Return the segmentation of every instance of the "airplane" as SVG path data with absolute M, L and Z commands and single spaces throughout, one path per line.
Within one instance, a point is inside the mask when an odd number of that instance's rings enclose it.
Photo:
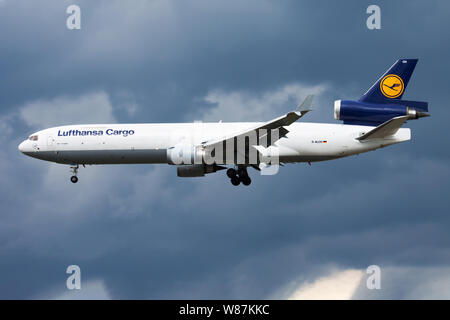
M 264 174 L 287 163 L 326 161 L 363 153 L 412 139 L 410 128 L 401 128 L 406 121 L 428 116 L 428 102 L 402 100 L 401 98 L 419 59 L 399 59 L 375 82 L 359 100 L 335 100 L 334 105 L 334 118 L 344 122 L 336 124 L 297 122 L 312 109 L 313 95 L 309 95 L 296 109 L 267 122 L 163 123 L 127 124 L 86 124 L 59 126 L 39 131 L 32 134 L 18 146 L 19 151 L 28 156 L 39 159 L 69 165 L 72 173 L 71 182 L 76 183 L 79 166 L 106 164 L 169 164 L 177 167 L 177 176 L 182 177 L 199 177 L 215 172 L 226 169 L 226 175 L 234 186 L 252 184 L 247 169 L 252 167 Z

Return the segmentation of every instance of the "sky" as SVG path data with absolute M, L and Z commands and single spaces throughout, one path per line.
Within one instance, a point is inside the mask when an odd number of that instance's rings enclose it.
M 448 144 L 450 49 L 450 3 L 446 1 L 273 1 L 265 0 L 229 1 L 115 0 L 0 0 L 0 144 L 0 299 L 309 299 L 318 297 L 344 299 L 450 299 L 450 199 L 450 155 Z M 337 99 L 358 99 L 389 66 L 400 57 L 420 59 L 403 98 L 429 102 L 431 117 L 406 123 L 412 131 L 412 141 L 352 157 L 322 163 L 286 165 L 274 176 L 261 176 L 251 170 L 252 186 L 234 188 L 222 172 L 192 179 L 177 178 L 175 167 L 164 165 L 121 165 L 89 166 L 80 170 L 78 184 L 69 183 L 70 168 L 26 157 L 16 147 L 34 131 L 57 125 L 83 123 L 121 123 L 222 121 L 265 121 L 291 110 L 308 94 L 316 93 L 315 108 L 300 121 L 333 123 L 333 101 Z M 373 3 L 381 7 L 381 30 L 368 30 L 366 8 Z M 74 4 L 81 7 L 81 30 L 66 29 L 67 7 Z M 67 266 L 78 265 L 81 270 L 81 290 L 66 289 Z M 381 271 L 381 289 L 369 290 L 366 285 L 368 266 L 377 264 Z

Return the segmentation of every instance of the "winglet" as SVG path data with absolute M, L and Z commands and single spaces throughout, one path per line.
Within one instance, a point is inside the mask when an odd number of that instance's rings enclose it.
M 302 115 L 312 110 L 312 104 L 314 97 L 314 95 L 308 95 L 303 101 L 302 103 L 297 106 L 296 111 L 300 112 Z
M 267 157 L 268 155 L 268 150 L 267 150 L 268 148 L 263 147 L 265 146 L 259 145 L 253 145 L 252 147 L 256 149 L 263 157 Z

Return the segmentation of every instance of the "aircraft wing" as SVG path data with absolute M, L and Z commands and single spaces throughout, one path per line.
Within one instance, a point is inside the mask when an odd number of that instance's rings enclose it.
M 395 134 L 402 125 L 409 119 L 408 115 L 402 116 L 395 117 L 381 124 L 375 128 L 355 139 L 360 141 L 364 141 L 370 139 L 383 138 Z
M 286 135 L 289 131 L 283 127 L 288 126 L 296 121 L 308 112 L 311 111 L 311 107 L 314 95 L 308 95 L 302 103 L 297 107 L 295 111 L 292 111 L 284 115 L 249 129 L 222 137 L 218 139 L 203 142 L 202 146 L 206 148 L 213 148 L 216 146 L 222 146 L 223 142 L 228 140 L 247 136 L 253 132 L 263 129 L 269 130 L 280 129 L 279 138 Z M 269 143 L 271 141 L 266 141 Z

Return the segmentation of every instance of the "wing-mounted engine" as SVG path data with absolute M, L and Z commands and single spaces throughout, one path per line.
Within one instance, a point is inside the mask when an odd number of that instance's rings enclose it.
M 226 169 L 226 167 L 221 166 L 214 164 L 210 165 L 202 164 L 196 164 L 192 165 L 181 165 L 177 166 L 177 173 L 178 177 L 201 177 L 205 175 L 206 174 L 213 173 L 220 170 Z
M 167 150 L 167 160 L 169 164 L 173 165 L 177 165 L 177 175 L 180 177 L 201 177 L 206 174 L 215 172 L 227 168 L 216 164 L 206 164 L 204 161 L 204 156 L 205 152 L 203 146 L 195 146 L 187 144 L 179 144 Z
M 169 164 L 174 165 L 184 165 L 203 164 L 203 159 L 204 151 L 202 147 L 192 145 L 188 144 L 178 144 L 171 148 L 167 149 L 167 160 Z

